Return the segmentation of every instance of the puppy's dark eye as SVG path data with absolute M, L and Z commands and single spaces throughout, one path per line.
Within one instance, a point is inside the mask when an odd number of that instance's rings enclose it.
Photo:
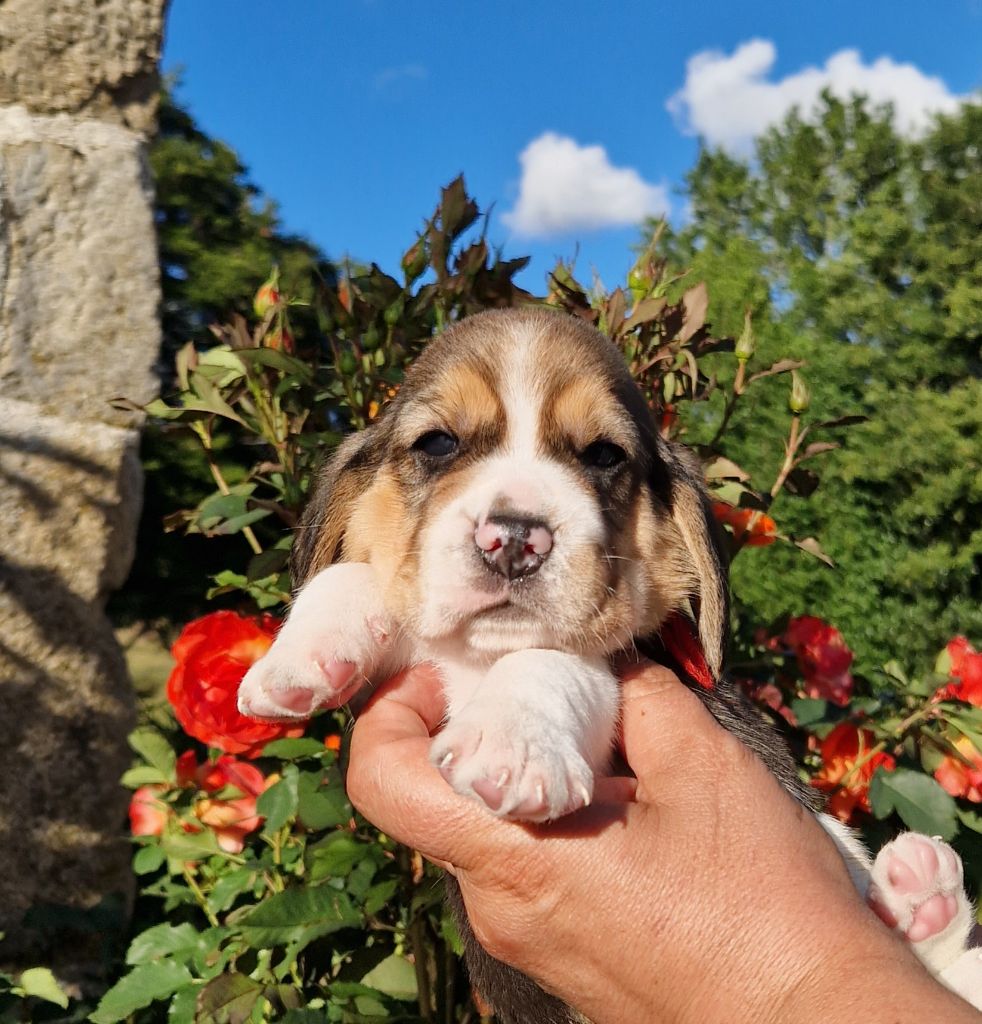
M 598 440 L 587 446 L 580 454 L 580 458 L 584 465 L 590 468 L 601 469 L 610 469 L 625 461 L 627 457 L 625 450 L 612 442 L 604 440 Z
M 424 434 L 414 442 L 413 449 L 433 458 L 444 458 L 456 454 L 458 447 L 458 440 L 452 435 L 443 431 L 434 430 Z

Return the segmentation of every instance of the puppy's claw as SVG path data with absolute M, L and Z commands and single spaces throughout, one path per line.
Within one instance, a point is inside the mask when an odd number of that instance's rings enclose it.
M 454 751 L 448 751 L 441 760 L 438 766 L 441 771 L 449 767 L 454 758 Z
M 592 798 L 590 793 L 585 786 L 581 785 L 578 788 L 583 801 L 582 806 L 587 807 L 590 805 Z

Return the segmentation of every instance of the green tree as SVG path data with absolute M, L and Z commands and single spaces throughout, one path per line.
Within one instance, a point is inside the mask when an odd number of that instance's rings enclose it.
M 204 133 L 167 90 L 162 93 L 158 134 L 149 153 L 155 188 L 155 206 L 163 296 L 162 318 L 165 350 L 172 353 L 189 340 L 206 341 L 209 325 L 251 310 L 253 296 L 274 265 L 279 267 L 283 287 L 295 298 L 310 303 L 320 283 L 334 283 L 334 267 L 316 247 L 301 237 L 284 233 L 276 206 L 248 178 L 247 171 L 232 148 Z M 314 319 L 299 310 L 293 320 L 298 333 L 314 329 Z
M 318 329 L 313 303 L 319 288 L 335 284 L 335 268 L 322 252 L 307 240 L 284 232 L 275 206 L 248 177 L 246 169 L 233 149 L 203 132 L 168 89 L 161 96 L 159 131 L 150 149 L 163 297 L 161 370 L 165 394 L 173 388 L 174 354 L 190 340 L 204 347 L 215 342 L 208 328 L 250 312 L 256 291 L 277 266 L 284 291 L 307 305 L 291 306 L 290 322 L 298 345 L 316 344 Z M 161 533 L 161 523 L 175 511 L 196 505 L 215 485 L 198 445 L 158 424 L 149 423 L 144 433 L 141 456 L 146 475 L 144 505 L 134 566 L 127 584 L 113 599 L 110 610 L 116 621 L 168 619 L 178 608 L 180 620 L 204 610 L 208 575 L 228 565 L 230 540 L 225 542 Z M 232 448 L 219 453 L 232 483 L 242 476 L 250 458 Z
M 704 148 L 687 180 L 692 222 L 666 240 L 668 255 L 710 285 L 713 326 L 731 334 L 740 331 L 745 307 L 753 310 L 761 365 L 778 352 L 806 360 L 808 379 L 822 413 L 864 413 L 870 419 L 843 437 L 843 452 L 826 463 L 820 498 L 807 504 L 782 494 L 772 514 L 790 533 L 817 534 L 838 568 L 832 571 L 789 548 L 776 548 L 736 565 L 733 583 L 752 623 L 784 613 L 814 612 L 836 622 L 868 669 L 894 657 L 922 667 L 952 634 L 982 635 L 982 388 L 979 349 L 982 332 L 982 106 L 971 105 L 940 119 L 923 139 L 908 141 L 894 131 L 890 108 L 873 108 L 860 97 L 845 103 L 826 94 L 815 118 L 793 114 L 758 140 L 752 163 Z M 735 458 L 774 474 L 782 453 L 759 451 L 760 425 L 784 413 L 774 392 L 761 391 L 759 399 L 737 410 L 731 441 Z M 689 439 L 705 442 L 694 422 Z

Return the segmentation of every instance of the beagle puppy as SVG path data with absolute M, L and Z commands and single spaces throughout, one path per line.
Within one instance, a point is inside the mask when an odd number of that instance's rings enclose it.
M 424 660 L 441 669 L 447 702 L 446 723 L 433 740 L 431 757 L 451 787 L 504 817 L 535 822 L 557 818 L 591 802 L 595 776 L 607 768 L 617 723 L 619 690 L 610 657 L 631 648 L 668 664 L 698 693 L 718 720 L 756 751 L 797 799 L 816 810 L 814 791 L 804 785 L 782 740 L 722 672 L 729 620 L 726 569 L 697 458 L 659 435 L 645 401 L 612 343 L 584 321 L 541 308 L 487 312 L 464 319 L 432 341 L 411 368 L 399 393 L 369 428 L 345 440 L 321 472 L 294 542 L 292 570 L 300 591 L 272 648 L 245 676 L 238 695 L 241 713 L 263 719 L 305 718 L 322 706 L 340 706 L 364 685 Z M 955 870 L 934 846 L 891 854 L 898 863 L 918 862 L 920 888 L 887 867 L 877 881 L 877 904 L 918 946 L 936 941 L 939 930 L 956 936 L 933 968 L 940 970 L 956 957 L 971 910 Z M 450 878 L 472 978 L 505 1022 L 570 1021 L 570 1011 L 519 974 L 487 956 L 471 935 Z M 822 815 L 863 893 L 870 886 L 868 854 L 843 825 Z M 956 904 L 934 917 L 930 936 L 912 923 L 932 896 Z M 926 871 L 932 853 L 948 872 Z

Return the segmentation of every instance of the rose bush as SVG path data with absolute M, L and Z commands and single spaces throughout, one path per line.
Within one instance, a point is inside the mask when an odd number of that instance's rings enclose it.
M 665 437 L 687 440 L 701 458 L 730 557 L 761 559 L 761 572 L 774 545 L 795 545 L 806 556 L 830 562 L 816 538 L 781 531 L 780 501 L 805 500 L 820 486 L 814 460 L 836 448 L 835 432 L 860 418 L 815 416 L 798 360 L 757 366 L 751 314 L 739 339 L 716 338 L 706 322 L 707 288 L 670 271 L 654 244 L 634 263 L 626 288 L 585 290 L 563 263 L 550 274 L 546 299 L 537 300 L 513 283 L 525 260 L 503 261 L 473 229 L 479 212 L 459 179 L 443 190 L 439 206 L 401 261 L 401 282 L 373 265 L 323 289 L 316 307 L 323 337 L 295 341 L 289 327 L 293 302 L 273 274 L 255 297 L 253 325 L 241 319 L 213 328 L 216 344 L 201 352 L 188 345 L 178 356 L 176 396 L 150 404 L 148 413 L 198 438 L 216 492 L 168 523 L 207 536 L 240 535 L 244 559 L 217 576 L 209 594 L 240 605 L 187 623 L 176 641 L 166 706 L 150 706 L 130 741 L 138 758 L 123 780 L 134 790 L 130 809 L 135 871 L 143 883 L 143 905 L 156 900 L 158 922 L 132 939 L 123 975 L 92 1015 L 93 1024 L 237 1021 L 476 1021 L 484 1018 L 459 965 L 459 937 L 442 908 L 438 878 L 416 853 L 399 847 L 354 814 L 343 790 L 345 712 L 318 714 L 304 726 L 266 726 L 238 716 L 234 693 L 247 667 L 269 647 L 292 588 L 287 568 L 290 542 L 317 461 L 347 430 L 363 428 L 397 392 L 405 368 L 433 335 L 458 318 L 481 309 L 541 300 L 593 323 L 621 349 Z M 765 626 L 745 620 L 736 594 L 732 673 L 789 740 L 804 778 L 828 798 L 830 812 L 865 830 L 874 845 L 905 826 L 942 835 L 959 846 L 970 876 L 982 867 L 982 817 L 973 809 L 982 794 L 982 659 L 962 637 L 952 641 L 932 676 L 910 680 L 899 665 L 857 667 L 846 639 L 834 626 L 806 613 Z M 738 465 L 726 455 L 727 424 L 748 391 L 761 387 L 783 388 L 787 419 L 780 433 L 761 431 L 760 448 L 774 447 L 776 473 Z M 255 465 L 231 478 L 216 453 L 233 445 L 256 452 Z

